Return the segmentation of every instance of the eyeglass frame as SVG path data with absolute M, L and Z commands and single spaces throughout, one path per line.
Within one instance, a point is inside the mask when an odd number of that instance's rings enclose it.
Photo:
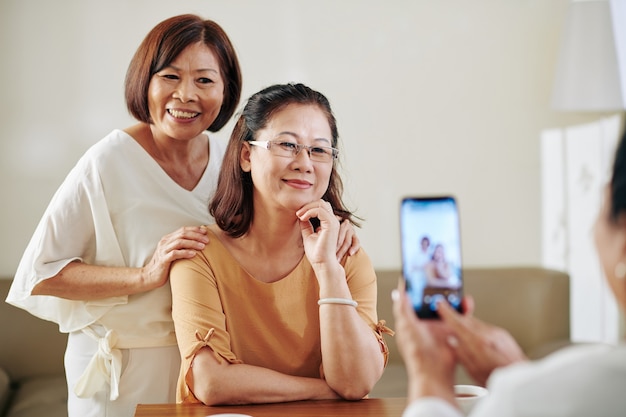
M 309 157 L 312 161 L 317 162 L 332 162 L 338 158 L 339 150 L 336 148 L 329 146 L 324 146 L 308 145 L 300 144 L 295 142 L 272 140 L 258 141 L 256 140 L 246 141 L 252 145 L 264 148 L 271 152 L 272 145 L 279 145 L 288 143 L 294 147 L 291 158 L 295 158 L 303 149 L 306 149 Z M 311 148 L 321 148 L 326 150 L 330 149 L 331 153 L 331 160 L 328 161 L 316 160 L 311 157 Z M 287 158 L 290 156 L 273 154 L 273 155 Z

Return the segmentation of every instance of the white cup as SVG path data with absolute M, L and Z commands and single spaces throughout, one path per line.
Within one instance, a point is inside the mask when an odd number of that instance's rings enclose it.
M 455 395 L 457 403 L 462 411 L 464 415 L 468 415 L 474 406 L 482 399 L 488 394 L 488 390 L 483 387 L 475 385 L 455 385 L 454 387 Z

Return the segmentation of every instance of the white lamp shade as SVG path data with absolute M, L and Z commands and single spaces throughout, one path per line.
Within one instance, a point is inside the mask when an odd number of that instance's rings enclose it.
M 553 96 L 553 107 L 558 110 L 575 111 L 614 111 L 626 109 L 626 0 L 578 0 L 570 3 L 564 30 L 557 67 Z

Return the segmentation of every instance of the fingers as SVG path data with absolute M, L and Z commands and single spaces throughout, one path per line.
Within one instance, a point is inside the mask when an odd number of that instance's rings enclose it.
M 184 227 L 179 229 L 170 236 L 170 249 L 173 250 L 184 249 L 203 250 L 209 240 L 207 233 L 206 227 L 201 226 L 199 227 Z
M 402 356 L 406 360 L 416 360 L 417 350 L 420 343 L 419 328 L 419 324 L 414 322 L 417 318 L 412 310 L 409 300 L 403 285 L 399 283 L 398 288 L 392 291 L 393 307 L 393 313 L 395 320 L 397 343 L 399 351 Z
M 462 298 L 462 306 L 463 314 L 467 316 L 473 315 L 475 307 L 475 303 L 473 297 L 469 295 L 466 296 Z
M 348 252 L 350 256 L 354 255 L 360 248 L 360 241 L 357 235 L 353 225 L 349 220 L 345 220 L 340 224 L 348 229 L 348 233 L 350 246 Z M 348 239 L 345 240 L 348 241 Z
M 408 296 L 406 292 L 404 279 L 400 278 L 398 284 L 397 288 L 393 290 L 391 295 L 393 300 L 393 310 L 396 321 L 399 327 L 398 320 L 402 323 L 407 319 L 414 318 L 414 320 L 418 320 L 416 315 L 411 304 Z
M 395 319 L 397 343 L 400 354 L 404 360 L 409 377 L 412 381 L 412 387 L 409 391 L 410 396 L 430 396 L 437 393 L 447 397 L 453 398 L 452 389 L 454 368 L 456 363 L 453 351 L 445 344 L 449 332 L 439 320 L 420 320 L 415 313 L 410 298 L 406 295 L 404 279 L 400 279 L 397 288 L 392 292 L 393 306 L 393 311 Z
M 301 221 L 308 220 L 312 218 L 317 218 L 321 221 L 328 221 L 332 219 L 336 219 L 332 207 L 329 203 L 321 199 L 316 201 L 309 203 L 300 208 L 296 213 L 296 215 Z
M 445 301 L 440 301 L 437 305 L 437 311 L 442 320 L 451 331 L 451 337 L 448 337 L 447 342 L 449 346 L 455 349 L 459 349 L 459 344 L 472 345 L 469 341 L 474 335 L 475 330 L 478 325 L 478 321 L 473 318 L 473 316 L 465 316 L 459 313 L 450 305 Z M 457 352 L 462 356 L 463 356 L 463 352 Z
M 456 311 L 446 300 L 442 300 L 437 303 L 437 312 L 439 315 L 451 328 L 456 329 L 460 327 L 465 327 L 463 320 L 463 316 Z
M 473 299 L 470 297 L 465 297 L 463 302 L 467 309 L 466 314 L 460 314 L 450 305 L 444 301 L 437 303 L 437 311 L 442 320 L 450 329 L 458 340 L 463 344 L 471 347 L 480 340 L 482 333 L 486 325 L 472 315 L 474 307 Z
M 351 226 L 350 221 L 344 221 L 340 223 L 338 239 L 337 244 L 337 259 L 341 260 L 351 248 L 354 236 L 354 230 Z
M 196 227 L 184 227 L 178 230 L 181 237 L 187 240 L 194 240 L 205 244 L 209 242 L 209 239 L 207 235 L 207 226 L 198 226 Z
M 154 256 L 156 263 L 167 264 L 177 259 L 184 258 L 192 258 L 198 251 L 202 251 L 208 243 L 209 239 L 207 235 L 207 230 L 205 226 L 190 226 L 183 227 L 163 237 L 157 246 Z
M 333 252 L 337 253 L 338 250 L 337 245 L 338 240 L 334 237 L 334 233 L 338 233 L 340 229 L 339 222 L 333 212 L 330 203 L 320 199 L 305 205 L 296 211 L 296 215 L 300 221 L 300 225 L 303 236 L 306 239 L 313 235 L 317 236 L 322 234 L 326 236 L 326 244 L 333 245 Z M 317 219 L 319 222 L 319 226 L 315 228 L 310 224 L 312 219 Z M 344 253 L 347 251 L 342 249 Z
M 200 251 L 204 249 L 209 240 L 206 226 L 189 226 L 180 228 L 169 234 L 162 237 L 158 243 L 150 261 L 143 267 L 141 273 L 142 281 L 146 282 L 148 287 L 157 287 L 168 281 L 170 264 L 179 259 L 188 259 L 193 257 Z
M 406 295 L 402 279 L 400 279 L 398 285 L 396 289 L 392 290 L 391 294 L 392 302 L 392 309 L 394 316 L 396 324 L 399 328 L 403 319 L 402 316 L 402 312 L 405 307 L 404 306 Z
M 349 251 L 350 255 L 353 255 L 358 252 L 361 247 L 360 244 L 360 240 L 356 234 L 355 233 L 352 240 L 352 244 Z
M 313 265 L 332 265 L 335 267 L 340 264 L 337 258 L 338 244 L 338 236 L 340 227 L 339 222 L 333 212 L 330 203 L 320 199 L 304 205 L 295 213 L 300 222 L 300 228 L 304 246 L 305 253 L 309 261 Z M 310 223 L 314 223 L 313 227 Z
M 403 302 L 402 298 L 406 297 L 405 288 L 405 283 L 403 279 L 399 278 L 397 287 L 391 292 L 391 297 L 393 301 L 393 308 L 394 312 L 398 309 L 402 308 L 400 307 Z

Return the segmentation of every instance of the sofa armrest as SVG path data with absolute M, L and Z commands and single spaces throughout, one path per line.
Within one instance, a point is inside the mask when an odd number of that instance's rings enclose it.
M 67 334 L 60 333 L 57 324 L 38 318 L 23 310 L 5 302 L 8 291 L 12 280 L 0 278 L 0 329 L 2 329 L 3 339 L 0 345 L 0 365 L 9 375 L 12 381 L 16 381 L 35 376 L 64 374 L 64 365 L 63 361 L 67 340 Z

